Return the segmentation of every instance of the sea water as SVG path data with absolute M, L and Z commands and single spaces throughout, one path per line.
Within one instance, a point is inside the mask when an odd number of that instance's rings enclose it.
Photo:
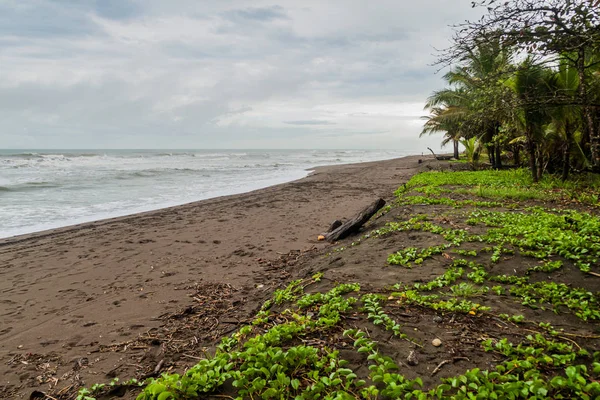
M 220 196 L 241 193 L 302 178 L 314 166 L 342 164 L 388 159 L 406 155 L 398 151 L 354 150 L 0 150 L 0 238 L 157 209 Z

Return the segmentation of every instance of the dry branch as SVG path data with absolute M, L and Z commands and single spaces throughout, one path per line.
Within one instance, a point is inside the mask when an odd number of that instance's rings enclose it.
M 364 209 L 353 218 L 345 222 L 340 226 L 332 231 L 324 235 L 327 241 L 332 242 L 342 239 L 359 230 L 361 226 L 365 224 L 370 218 L 386 204 L 384 200 L 380 198 Z

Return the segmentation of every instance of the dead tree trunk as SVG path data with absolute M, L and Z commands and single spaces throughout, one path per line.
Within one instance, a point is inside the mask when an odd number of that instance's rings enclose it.
M 432 149 L 428 147 L 427 149 L 432 153 L 435 159 L 437 159 L 437 157 L 433 150 Z
M 437 156 L 432 149 L 428 147 L 428 148 L 435 158 L 437 160 L 443 161 L 448 160 L 449 160 L 453 157 L 451 156 Z
M 342 239 L 357 231 L 378 211 L 387 203 L 384 200 L 380 198 L 364 209 L 353 218 L 345 222 L 340 226 L 331 232 L 324 235 L 326 240 L 330 242 L 334 242 Z

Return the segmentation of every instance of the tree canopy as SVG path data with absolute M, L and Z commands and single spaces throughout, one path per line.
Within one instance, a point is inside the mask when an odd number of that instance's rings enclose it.
M 565 178 L 571 169 L 600 171 L 600 0 L 485 0 L 472 2 L 472 6 L 484 9 L 484 14 L 478 21 L 468 21 L 455 26 L 451 46 L 439 53 L 438 66 L 449 69 L 445 76 L 448 87 L 432 94 L 425 107 L 430 110 L 422 135 L 439 131 L 446 132 L 444 141 L 470 140 L 476 138 L 487 151 L 491 164 L 497 168 L 502 167 L 502 160 L 508 152 L 516 165 L 526 161 L 535 180 L 539 179 L 544 171 L 561 172 Z

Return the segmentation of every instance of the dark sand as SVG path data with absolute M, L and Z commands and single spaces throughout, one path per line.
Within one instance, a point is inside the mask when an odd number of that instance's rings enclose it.
M 394 190 L 417 172 L 419 155 L 394 160 L 317 168 L 313 174 L 301 180 L 243 194 L 219 198 L 151 212 L 79 225 L 0 241 L 0 398 L 28 398 L 34 389 L 47 391 L 75 382 L 90 384 L 107 381 L 111 374 L 130 378 L 140 365 L 124 359 L 123 353 L 100 351 L 112 345 L 126 343 L 161 325 L 160 316 L 176 313 L 192 304 L 191 291 L 200 284 L 226 283 L 255 299 L 262 294 L 266 297 L 274 288 L 288 277 L 269 270 L 269 264 L 283 254 L 328 246 L 316 240 L 335 218 L 350 217 L 378 197 L 391 198 Z M 257 301 L 242 301 L 235 306 L 249 313 Z M 211 286 L 225 292 L 227 287 Z

